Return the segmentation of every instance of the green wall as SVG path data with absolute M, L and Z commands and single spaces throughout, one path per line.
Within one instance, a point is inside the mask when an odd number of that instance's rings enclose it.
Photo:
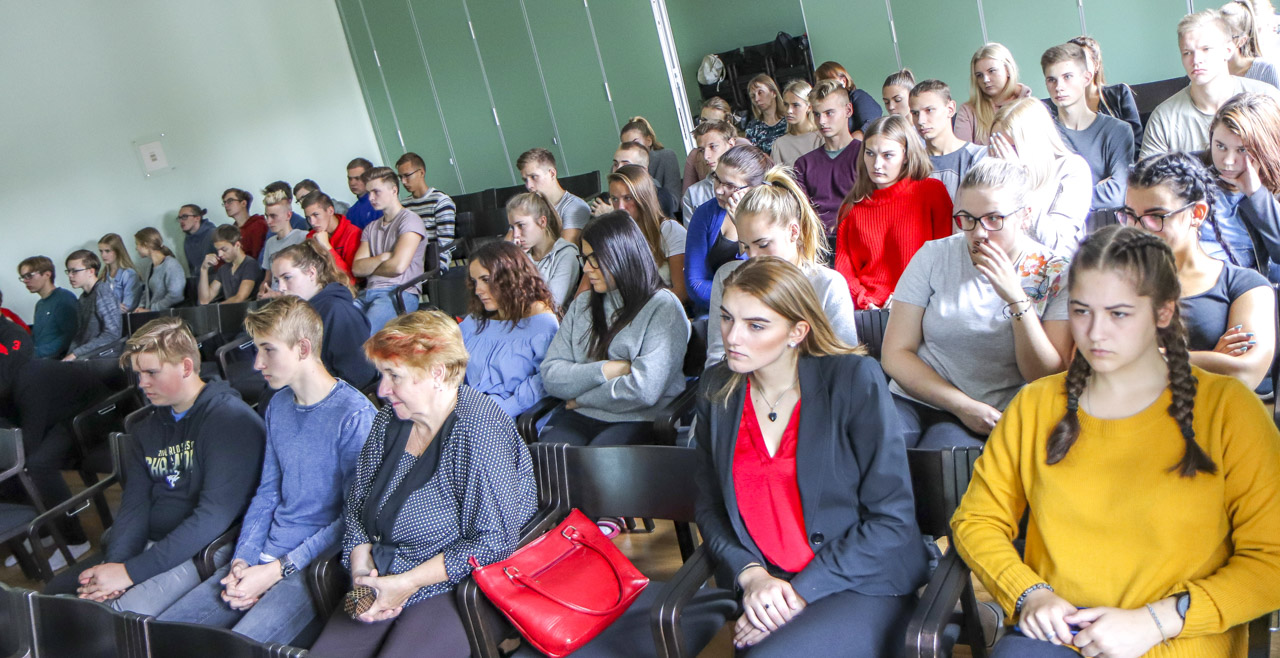
M 4 238 L 0 240 L 0 284 L 5 304 L 30 320 L 35 300 L 16 280 L 16 264 L 27 255 L 44 254 L 55 260 L 57 283 L 66 285 L 63 260 L 73 249 L 92 248 L 104 233 L 118 232 L 132 251 L 134 232 L 155 225 L 180 255 L 182 242 L 175 215 L 181 203 L 200 203 L 218 225 L 228 221 L 220 206 L 221 191 L 232 186 L 258 192 L 270 181 L 312 178 L 337 198 L 351 201 L 345 180 L 345 163 L 355 156 L 376 157 L 378 148 L 334 5 L 303 0 L 223 0 L 213 3 L 190 0 L 137 0 L 126 4 L 79 0 L 39 3 L 3 1 L 7 29 L 0 43 L 0 84 L 6 100 L 0 103 L 0 150 L 7 165 L 0 179 L 0 198 L 4 198 Z M 173 170 L 146 177 L 132 141 L 161 133 Z M 252 211 L 262 212 L 257 198 Z
M 610 0 L 593 4 L 578 0 L 337 0 L 385 161 L 392 162 L 405 150 L 415 151 L 425 159 L 430 183 L 452 194 L 520 183 L 513 161 L 527 148 L 548 147 L 557 156 L 561 176 L 608 168 L 621 125 L 634 114 L 648 117 L 661 140 L 679 148 L 679 129 L 650 5 L 647 0 Z

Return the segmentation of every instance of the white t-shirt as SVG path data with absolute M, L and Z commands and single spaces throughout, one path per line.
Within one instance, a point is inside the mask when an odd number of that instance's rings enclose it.
M 687 231 L 678 221 L 668 219 L 661 224 L 660 229 L 663 253 L 668 259 L 676 255 L 684 255 Z M 672 284 L 669 263 L 664 263 L 659 269 L 659 273 L 665 284 L 669 286 Z
M 1215 113 L 1205 113 L 1195 106 L 1191 99 L 1189 86 L 1175 93 L 1155 108 L 1148 120 L 1140 153 L 1140 159 L 1159 153 L 1178 151 L 1188 152 L 1201 151 L 1208 148 L 1210 138 L 1209 129 Z M 1232 76 L 1235 87 L 1231 95 L 1247 92 L 1266 94 L 1280 101 L 1280 90 L 1267 83 L 1247 78 Z

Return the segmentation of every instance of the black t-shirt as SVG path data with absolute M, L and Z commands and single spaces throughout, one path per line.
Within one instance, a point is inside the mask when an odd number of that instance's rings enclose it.
M 18 325 L 6 319 L 0 318 L 0 417 L 13 419 L 15 410 L 12 401 L 13 387 L 21 370 L 34 356 L 34 344 L 30 335 Z
M 243 281 L 249 280 L 254 282 L 254 293 L 249 297 L 250 301 L 256 297 L 256 291 L 263 278 L 264 271 L 256 259 L 250 256 L 246 256 L 239 268 L 232 272 L 232 263 L 223 263 L 216 271 L 216 279 L 221 285 L 221 294 L 224 299 L 229 298 L 237 294 Z

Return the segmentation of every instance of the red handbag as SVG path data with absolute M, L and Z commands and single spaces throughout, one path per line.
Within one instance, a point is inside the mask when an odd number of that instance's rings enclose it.
M 590 641 L 626 611 L 649 582 L 599 530 L 596 525 L 575 508 L 556 528 L 514 552 L 510 558 L 481 568 L 472 556 L 473 577 L 482 591 L 536 649 L 552 658 L 568 655 Z

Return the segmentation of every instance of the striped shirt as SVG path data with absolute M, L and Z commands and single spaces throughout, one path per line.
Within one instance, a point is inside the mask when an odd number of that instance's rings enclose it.
M 435 188 L 429 188 L 425 196 L 404 201 L 403 206 L 419 216 L 425 226 L 428 240 L 438 244 L 441 269 L 447 269 L 453 242 L 455 237 L 455 221 L 456 209 L 453 200 L 445 193 Z

